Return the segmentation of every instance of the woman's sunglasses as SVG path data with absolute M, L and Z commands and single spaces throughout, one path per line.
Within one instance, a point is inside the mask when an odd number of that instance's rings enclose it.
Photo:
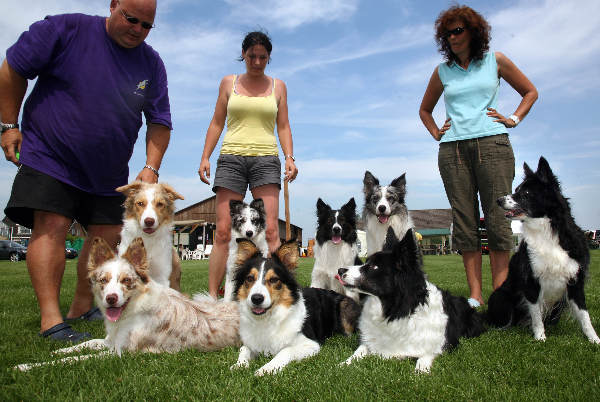
M 461 34 L 465 31 L 465 28 L 461 27 L 457 27 L 457 28 L 447 31 L 446 32 L 443 37 L 445 38 L 449 38 L 452 35 L 457 36 Z
M 147 30 L 151 30 L 150 29 L 155 27 L 155 25 L 151 23 L 143 21 L 141 21 L 137 18 L 136 17 L 128 16 L 122 9 L 120 10 L 124 18 L 131 24 L 135 25 L 139 23 L 141 24 L 141 27 Z

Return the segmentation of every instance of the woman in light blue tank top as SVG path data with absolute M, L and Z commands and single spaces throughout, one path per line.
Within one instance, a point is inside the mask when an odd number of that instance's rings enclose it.
M 440 14 L 435 23 L 436 32 L 435 37 L 440 51 L 446 60 L 434 70 L 424 95 L 419 112 L 424 125 L 435 140 L 440 142 L 438 158 L 438 165 L 453 215 L 453 249 L 461 251 L 470 292 L 469 302 L 474 308 L 483 304 L 482 290 L 482 252 L 489 252 L 492 275 L 493 289 L 498 288 L 506 279 L 511 249 L 514 245 L 509 221 L 504 216 L 504 211 L 495 203 L 498 197 L 511 193 L 514 176 L 514 155 L 508 137 L 508 129 L 516 127 L 528 113 L 537 98 L 537 90 L 525 75 L 502 53 L 489 51 L 490 27 L 486 20 L 474 10 L 466 6 L 453 6 Z M 507 117 L 497 110 L 500 77 L 523 97 L 514 114 Z M 432 115 L 434 109 L 443 92 L 447 119 L 439 128 Z M 485 228 L 480 227 L 479 198 L 484 216 Z M 487 229 L 487 239 L 482 241 L 481 229 Z

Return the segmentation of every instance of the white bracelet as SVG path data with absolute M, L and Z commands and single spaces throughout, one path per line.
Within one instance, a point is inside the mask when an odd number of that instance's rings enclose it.
M 144 168 L 151 169 L 149 170 L 153 171 L 157 178 L 159 177 L 159 173 L 158 170 L 153 167 L 149 165 L 145 165 Z
M 511 120 L 515 123 L 515 127 L 519 124 L 520 120 L 519 117 L 513 114 L 514 115 L 509 116 L 508 118 Z

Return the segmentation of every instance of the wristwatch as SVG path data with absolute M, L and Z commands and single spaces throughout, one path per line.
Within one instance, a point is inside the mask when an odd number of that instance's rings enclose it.
M 295 157 L 292 155 L 286 155 L 285 158 L 288 159 L 286 158 L 291 158 L 294 162 L 296 161 Z
M 6 123 L 0 122 L 1 129 L 1 133 L 3 133 L 6 131 L 13 129 L 17 129 L 19 128 L 19 124 L 17 123 Z
M 513 114 L 514 115 L 509 116 L 508 118 L 514 122 L 516 127 L 518 125 L 520 121 L 519 117 Z

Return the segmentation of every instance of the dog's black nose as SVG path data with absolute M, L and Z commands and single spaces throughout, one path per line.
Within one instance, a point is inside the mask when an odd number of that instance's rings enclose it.
M 346 268 L 339 268 L 338 270 L 338 274 L 341 275 L 342 275 L 348 271 L 348 269 Z
M 502 207 L 504 203 L 504 198 L 506 197 L 502 196 L 504 197 L 499 197 L 496 201 L 499 206 Z
M 386 207 L 385 205 L 381 205 L 378 207 L 378 211 L 381 213 L 384 213 L 386 211 Z
M 339 235 L 341 232 L 341 228 L 337 226 L 333 228 L 332 231 L 335 235 Z
M 115 293 L 111 293 L 106 296 L 106 302 L 111 306 L 117 303 L 118 299 L 118 295 Z
M 247 232 L 246 230 L 246 235 L 249 239 L 250 238 L 253 236 L 253 231 L 249 230 Z
M 254 294 L 251 296 L 251 300 L 254 305 L 261 305 L 264 300 L 264 296 L 260 294 Z
M 155 221 L 153 218 L 145 218 L 144 220 L 144 224 L 148 227 L 150 227 L 154 225 Z

